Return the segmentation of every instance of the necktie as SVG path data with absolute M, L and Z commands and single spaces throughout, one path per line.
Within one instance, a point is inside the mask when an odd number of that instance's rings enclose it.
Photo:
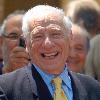
M 65 94 L 62 88 L 61 87 L 62 83 L 62 79 L 58 77 L 57 77 L 52 80 L 52 81 L 55 86 L 55 87 L 54 100 L 68 100 L 68 99 Z

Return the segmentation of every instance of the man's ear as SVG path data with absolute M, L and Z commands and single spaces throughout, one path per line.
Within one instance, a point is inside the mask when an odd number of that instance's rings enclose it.
M 31 54 L 30 53 L 31 49 L 31 45 L 30 41 L 26 40 L 25 41 L 26 47 L 26 51 L 29 55 L 29 56 L 31 60 Z
M 73 39 L 73 36 L 72 29 L 69 35 L 68 33 L 69 43 L 69 51 L 70 51 L 72 39 Z
M 30 50 L 31 46 L 30 48 L 31 45 L 29 41 L 30 40 L 25 40 L 26 48 L 27 52 L 30 52 Z
M 71 32 L 68 34 L 69 42 L 72 41 L 73 36 L 72 31 L 71 29 Z

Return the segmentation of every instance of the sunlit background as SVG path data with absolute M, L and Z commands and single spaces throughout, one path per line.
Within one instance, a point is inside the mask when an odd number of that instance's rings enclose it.
M 0 23 L 2 23 L 3 19 L 10 13 L 16 10 L 26 10 L 36 5 L 41 4 L 47 4 L 58 7 L 63 8 L 65 8 L 66 4 L 70 1 L 72 0 L 0 0 Z M 100 0 L 97 0 L 98 3 L 100 3 Z

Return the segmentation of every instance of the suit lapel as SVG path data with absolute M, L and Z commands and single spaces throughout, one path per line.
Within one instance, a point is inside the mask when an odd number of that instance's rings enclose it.
M 38 96 L 37 88 L 36 83 L 32 76 L 31 64 L 29 64 L 25 69 L 27 79 L 28 79 L 26 83 L 27 83 L 28 86 L 30 86 L 29 92 L 32 94 L 33 98 L 33 100 L 37 100 Z
M 34 66 L 30 66 L 26 67 L 26 74 L 28 78 L 29 83 L 28 81 L 27 85 L 29 85 L 31 90 L 28 91 L 31 92 L 33 95 L 34 100 L 38 100 L 36 99 L 43 100 L 53 100 L 53 99 L 49 91 L 47 86 L 42 78 L 35 68 Z M 70 72 L 68 72 L 71 79 L 72 86 L 73 92 L 73 100 L 88 100 L 87 97 L 87 93 L 85 89 L 82 85 L 76 74 L 69 71 Z M 34 77 L 34 79 L 32 78 Z M 32 76 L 33 74 L 33 77 Z
M 42 78 L 38 72 L 32 64 L 32 73 L 33 77 L 36 82 L 39 96 L 39 100 L 53 100 L 52 96 L 51 95 L 47 86 Z
M 73 95 L 74 100 L 88 100 L 87 95 L 87 93 L 85 89 L 82 85 L 80 81 L 77 77 L 75 73 L 69 72 L 69 74 L 71 78 L 72 83 Z

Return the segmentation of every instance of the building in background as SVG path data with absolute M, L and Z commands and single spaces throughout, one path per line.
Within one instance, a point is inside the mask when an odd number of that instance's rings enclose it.
M 53 6 L 60 7 L 60 1 L 63 1 L 61 0 L 0 0 L 0 24 L 6 16 L 10 13 L 11 13 L 16 10 L 27 10 L 32 7 L 39 4 L 47 4 Z
M 62 9 L 65 9 L 67 3 L 73 0 L 0 0 L 0 24 L 6 16 L 10 13 L 11 13 L 16 10 L 26 10 L 36 5 L 41 4 L 48 4 L 52 6 L 64 8 Z M 95 0 L 99 3 L 100 3 L 100 0 Z
M 4 0 L 0 0 L 0 22 L 2 22 L 4 15 Z
M 60 0 L 60 7 L 62 7 L 65 11 L 67 3 L 71 1 L 75 1 L 73 0 Z M 100 0 L 94 0 L 97 1 L 100 5 Z

